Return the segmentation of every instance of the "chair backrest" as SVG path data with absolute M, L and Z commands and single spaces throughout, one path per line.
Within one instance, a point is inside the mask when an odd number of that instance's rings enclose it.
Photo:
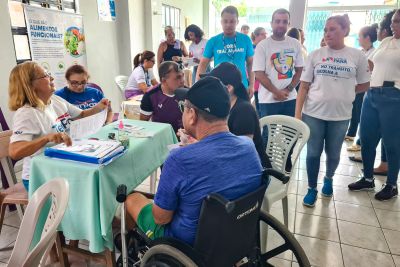
M 102 94 L 103 92 L 102 88 L 98 85 L 94 83 L 87 83 L 86 86 L 87 87 L 93 88 L 99 90 Z
M 310 133 L 309 127 L 302 121 L 292 117 L 281 115 L 270 115 L 272 116 L 267 116 L 260 119 L 260 126 L 263 131 L 265 125 L 268 130 L 268 142 L 266 148 L 266 152 L 271 162 L 272 167 L 280 172 L 285 173 L 285 165 L 291 149 L 294 145 L 292 156 L 292 165 L 294 166 L 302 149 L 309 139 Z
M 268 184 L 267 179 L 263 177 L 263 184 L 256 190 L 243 196 L 236 200 L 232 201 L 227 200 L 219 194 L 211 194 L 203 201 L 196 237 L 194 248 L 204 260 L 206 266 L 213 267 L 228 266 L 232 266 L 243 258 L 250 255 L 257 244 L 257 237 L 259 213 L 264 195 Z
M 2 111 L 0 107 L 0 130 L 6 131 L 4 130 L 9 130 L 9 127 Z
M 46 260 L 43 256 L 47 254 L 48 251 L 54 243 L 56 237 L 57 229 L 62 219 L 68 204 L 69 196 L 69 186 L 65 179 L 60 178 L 56 178 L 39 187 L 32 196 L 26 209 L 12 254 L 8 264 L 10 267 L 15 266 L 30 267 L 39 266 L 42 260 Z M 40 214 L 44 205 L 51 196 L 51 206 L 44 226 L 42 232 L 40 241 L 30 250 L 31 245 L 35 231 L 36 226 Z
M 128 81 L 128 77 L 126 76 L 120 75 L 115 77 L 115 82 L 121 91 L 124 92 L 124 90 Z
M 10 158 L 9 157 L 9 148 L 10 138 L 12 134 L 12 130 L 8 130 L 6 131 L 0 131 L 0 165 L 5 175 L 6 179 L 7 182 L 9 186 L 15 185 L 17 180 L 14 171 L 13 164 Z M 5 186 L 3 183 L 3 187 L 5 188 Z

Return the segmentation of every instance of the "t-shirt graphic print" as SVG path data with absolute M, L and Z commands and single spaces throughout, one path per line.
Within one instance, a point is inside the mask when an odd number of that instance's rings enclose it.
M 273 53 L 271 57 L 271 65 L 274 66 L 274 67 L 277 72 L 277 79 L 279 80 L 286 79 L 290 79 L 293 77 L 294 73 L 294 63 L 293 54 L 295 53 L 293 49 L 286 49 L 282 51 L 281 52 Z

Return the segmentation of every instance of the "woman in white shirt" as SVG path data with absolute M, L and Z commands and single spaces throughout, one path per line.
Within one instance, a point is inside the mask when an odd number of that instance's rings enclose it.
M 203 56 L 203 54 L 207 41 L 208 40 L 204 38 L 204 33 L 198 25 L 190 24 L 185 30 L 184 37 L 186 41 L 191 41 L 191 43 L 189 47 L 189 57 L 192 57 L 195 64 L 193 68 L 192 77 L 192 85 L 196 80 L 196 76 L 198 65 L 200 61 Z M 208 64 L 206 72 L 210 72 L 210 68 Z
M 157 80 L 155 79 L 153 74 L 152 69 L 155 63 L 155 54 L 150 51 L 144 51 L 144 52 L 137 54 L 134 59 L 134 69 L 129 78 L 127 84 L 125 88 L 125 95 L 126 99 L 142 94 L 146 93 L 149 89 L 158 84 Z
M 363 47 L 361 51 L 365 54 L 367 58 L 372 54 L 375 49 L 373 45 L 377 38 L 377 31 L 378 25 L 374 23 L 373 25 L 364 27 L 360 30 L 359 34 L 359 38 L 358 38 L 360 46 Z M 364 96 L 365 92 L 361 92 L 357 94 L 353 103 L 352 116 L 348 130 L 346 135 L 345 140 L 349 141 L 353 141 L 357 133 L 357 130 L 360 119 L 361 113 L 361 109 Z M 354 152 L 361 150 L 360 141 L 358 138 L 357 142 L 348 148 L 346 150 Z
M 370 73 L 367 58 L 360 50 L 344 46 L 344 39 L 350 32 L 350 22 L 347 15 L 330 17 L 326 22 L 324 30 L 324 38 L 327 46 L 314 51 L 308 56 L 306 65 L 301 77 L 301 83 L 296 106 L 296 118 L 303 120 L 310 127 L 310 138 L 307 144 L 307 155 L 306 160 L 309 190 L 303 200 L 303 205 L 313 207 L 317 198 L 317 184 L 321 153 L 325 147 L 326 157 L 326 171 L 322 193 L 325 197 L 333 195 L 332 179 L 340 160 L 341 147 L 351 116 L 352 104 L 356 93 L 366 91 L 369 86 Z
M 23 164 L 22 177 L 24 186 L 28 191 L 29 181 L 30 161 L 33 156 L 42 152 L 44 146 L 51 144 L 65 143 L 67 145 L 71 145 L 71 139 L 66 133 L 69 129 L 71 120 L 77 119 L 95 114 L 107 108 L 109 104 L 108 99 L 103 99 L 92 108 L 84 110 L 78 108 L 58 96 L 54 95 L 55 88 L 53 82 L 54 78 L 40 66 L 34 62 L 26 62 L 16 66 L 11 72 L 9 82 L 9 106 L 10 110 L 15 111 L 12 128 L 13 132 L 10 140 L 9 153 L 10 157 L 15 160 L 24 159 Z
M 391 29 L 394 36 L 385 38 L 375 52 L 369 59 L 372 64 L 371 89 L 367 92 L 362 109 L 360 127 L 361 149 L 364 171 L 364 177 L 356 182 L 349 185 L 349 189 L 354 191 L 363 190 L 374 190 L 375 184 L 374 185 L 373 170 L 376 152 L 375 150 L 381 136 L 386 149 L 386 153 L 388 165 L 387 179 L 386 183 L 379 192 L 375 194 L 375 199 L 380 200 L 387 200 L 398 195 L 397 182 L 400 166 L 400 77 L 400 10 L 397 10 L 394 14 L 391 21 Z

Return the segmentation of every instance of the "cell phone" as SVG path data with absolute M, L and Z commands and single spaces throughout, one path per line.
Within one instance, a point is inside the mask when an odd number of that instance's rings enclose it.
M 396 82 L 390 81 L 384 81 L 382 87 L 394 87 L 395 83 Z

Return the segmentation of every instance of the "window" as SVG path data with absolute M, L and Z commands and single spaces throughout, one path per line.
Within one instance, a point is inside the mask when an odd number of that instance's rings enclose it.
M 11 29 L 13 37 L 14 44 L 17 62 L 19 64 L 25 61 L 31 60 L 31 55 L 29 45 L 29 39 L 25 22 L 25 17 L 22 3 L 23 4 L 29 4 L 33 6 L 40 6 L 44 8 L 48 8 L 52 9 L 61 10 L 68 12 L 75 13 L 76 9 L 75 0 L 10 0 L 9 3 L 9 10 L 11 21 Z
M 358 35 L 360 29 L 365 26 L 380 22 L 384 15 L 397 7 L 397 0 L 356 0 L 352 1 L 340 0 L 333 1 L 327 0 L 308 0 L 306 19 L 305 24 L 306 37 L 305 45 L 310 52 L 320 47 L 320 42 L 324 34 L 324 28 L 326 20 L 329 16 L 348 14 L 351 22 L 350 32 L 348 37 L 345 39 L 346 45 L 359 48 Z M 374 47 L 378 47 L 376 43 Z
M 175 34 L 177 38 L 180 38 L 181 34 L 181 30 L 180 25 L 181 19 L 180 14 L 181 16 L 181 10 L 172 6 L 162 4 L 162 23 L 163 31 L 166 26 L 171 26 L 174 30 Z

